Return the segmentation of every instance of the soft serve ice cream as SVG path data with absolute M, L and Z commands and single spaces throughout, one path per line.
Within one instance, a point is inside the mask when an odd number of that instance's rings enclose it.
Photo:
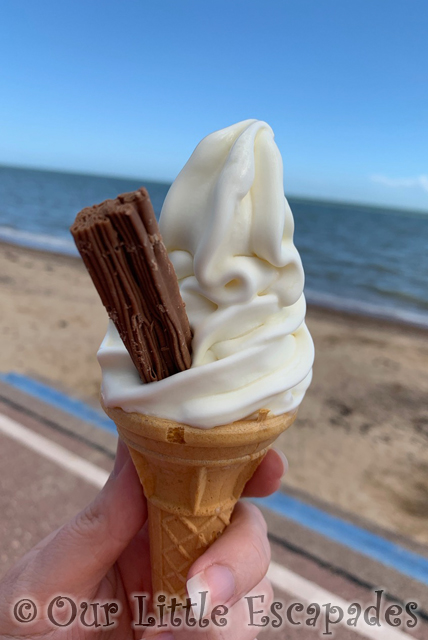
M 278 415 L 292 410 L 299 405 L 310 383 L 314 352 L 312 340 L 304 321 L 306 308 L 303 292 L 304 276 L 300 257 L 293 243 L 294 218 L 284 196 L 282 160 L 271 129 L 265 122 L 248 120 L 211 134 L 203 139 L 169 190 L 161 213 L 160 230 L 177 275 L 193 334 L 191 368 L 155 382 L 143 385 L 128 353 L 111 321 L 98 355 L 102 371 L 102 395 L 106 406 L 165 418 L 202 428 L 208 428 L 232 422 L 252 415 L 262 408 Z

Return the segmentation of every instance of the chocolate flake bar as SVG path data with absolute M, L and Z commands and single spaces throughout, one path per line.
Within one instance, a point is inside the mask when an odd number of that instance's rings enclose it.
M 189 368 L 191 364 L 191 331 L 175 272 L 162 239 L 147 190 L 142 188 L 134 192 L 120 195 L 115 199 L 83 209 L 77 216 L 71 231 L 78 249 L 103 303 L 134 363 L 143 382 L 152 382 Z

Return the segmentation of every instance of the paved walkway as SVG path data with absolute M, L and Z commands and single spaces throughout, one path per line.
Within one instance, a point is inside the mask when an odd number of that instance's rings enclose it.
M 4 383 L 0 383 L 0 514 L 0 575 L 39 540 L 68 519 L 93 498 L 106 479 L 112 467 L 116 442 L 116 435 L 83 422 Z M 355 640 L 363 638 L 375 638 L 382 640 L 409 640 L 412 636 L 421 640 L 428 638 L 428 618 L 422 618 L 414 630 L 403 626 L 393 628 L 384 623 L 380 628 L 361 623 L 356 630 L 346 625 L 347 609 L 352 602 L 360 602 L 363 608 L 377 601 L 372 589 L 381 584 L 392 596 L 385 600 L 387 608 L 393 601 L 416 600 L 422 609 L 428 610 L 428 590 L 426 586 L 404 576 L 395 570 L 381 565 L 269 511 L 264 511 L 269 527 L 272 549 L 272 563 L 268 574 L 274 586 L 276 600 L 285 606 L 277 613 L 284 619 L 278 630 L 269 625 L 258 634 L 259 640 L 273 640 L 278 638 L 303 640 L 322 637 L 327 632 L 325 620 L 319 620 L 315 630 L 304 622 L 312 613 L 299 612 L 294 608 L 291 618 L 300 625 L 287 623 L 285 609 L 294 603 L 301 602 L 305 606 L 318 601 L 323 611 L 328 603 L 342 607 L 345 612 L 344 621 L 331 627 L 337 640 Z M 407 547 L 418 552 L 426 551 L 407 541 Z M 271 622 L 279 623 L 279 618 L 273 614 Z M 255 614 L 254 623 L 260 623 L 260 617 Z M 403 614 L 404 621 L 411 618 Z

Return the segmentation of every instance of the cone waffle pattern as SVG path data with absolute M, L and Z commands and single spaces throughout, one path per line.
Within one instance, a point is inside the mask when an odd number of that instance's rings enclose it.
M 183 599 L 186 595 L 186 582 L 188 571 L 197 558 L 219 537 L 229 523 L 233 509 L 246 483 L 251 477 L 267 452 L 270 445 L 294 420 L 295 414 L 270 417 L 258 422 L 254 420 L 241 421 L 207 430 L 193 428 L 170 421 L 143 415 L 126 413 L 119 409 L 106 409 L 107 413 L 116 423 L 120 436 L 127 444 L 142 484 L 148 503 L 149 528 L 153 594 L 161 593 Z
M 154 569 L 152 569 L 152 579 L 154 591 L 158 591 L 167 594 L 177 594 L 182 602 L 186 596 L 186 576 L 192 564 L 210 545 L 221 533 L 230 521 L 231 509 L 224 510 L 217 515 L 205 517 L 188 517 L 171 514 L 149 503 L 150 534 L 151 554 L 154 559 Z

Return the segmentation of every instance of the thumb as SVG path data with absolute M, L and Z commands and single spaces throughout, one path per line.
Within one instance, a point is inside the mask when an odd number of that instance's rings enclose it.
M 119 441 L 115 468 L 104 487 L 92 503 L 61 528 L 53 538 L 39 553 L 34 560 L 36 573 L 43 581 L 44 585 L 71 593 L 91 592 L 98 584 L 141 528 L 147 517 L 147 506 L 139 479 L 130 456 L 125 445 Z

